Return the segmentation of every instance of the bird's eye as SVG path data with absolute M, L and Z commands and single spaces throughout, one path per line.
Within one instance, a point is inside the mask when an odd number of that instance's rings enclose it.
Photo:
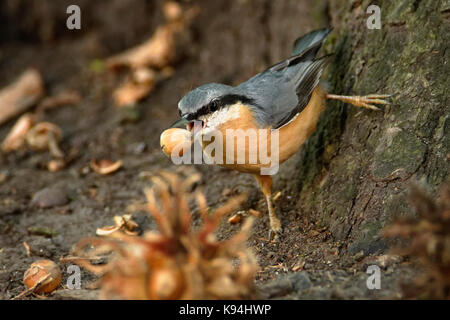
M 209 108 L 211 112 L 214 112 L 218 110 L 219 105 L 217 100 L 212 100 L 210 103 Z

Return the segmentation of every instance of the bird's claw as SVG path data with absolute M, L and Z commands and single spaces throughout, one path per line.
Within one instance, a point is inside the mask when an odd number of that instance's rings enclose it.
M 352 103 L 356 106 L 363 107 L 373 110 L 380 110 L 379 108 L 374 105 L 375 104 L 379 104 L 386 105 L 390 103 L 384 99 L 391 97 L 393 95 L 383 94 L 370 94 L 370 95 L 354 97 L 355 99 L 354 103 Z
M 385 94 L 371 94 L 364 96 L 346 96 L 330 94 L 327 94 L 327 98 L 342 101 L 346 103 L 349 103 L 357 107 L 362 107 L 367 108 L 373 110 L 378 110 L 380 109 L 374 105 L 379 104 L 386 105 L 390 103 L 384 99 L 391 97 L 391 95 Z
M 269 241 L 275 240 L 276 241 L 282 233 L 282 228 L 280 227 L 276 229 L 272 228 L 269 231 L 268 237 Z

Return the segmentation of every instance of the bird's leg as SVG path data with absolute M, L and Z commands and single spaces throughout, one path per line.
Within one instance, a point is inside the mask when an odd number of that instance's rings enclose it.
M 269 239 L 271 239 L 273 234 L 278 235 L 282 232 L 281 223 L 275 213 L 272 202 L 272 177 L 268 175 L 262 175 L 254 174 L 255 177 L 259 184 L 261 190 L 265 196 L 268 208 L 270 227 L 269 235 Z
M 326 94 L 326 98 L 329 99 L 339 100 L 353 105 L 358 107 L 362 107 L 374 110 L 378 110 L 380 109 L 373 104 L 381 104 L 386 105 L 389 103 L 385 99 L 392 95 L 378 94 L 374 94 L 363 96 L 347 96 L 330 94 Z

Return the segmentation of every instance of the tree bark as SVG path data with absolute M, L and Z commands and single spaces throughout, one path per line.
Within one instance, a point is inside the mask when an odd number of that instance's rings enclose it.
M 449 62 L 450 25 L 449 20 L 450 1 L 428 1 L 401 0 L 397 1 L 348 1 L 329 1 L 328 11 L 334 31 L 327 44 L 327 49 L 335 52 L 334 61 L 330 64 L 328 78 L 331 93 L 351 95 L 362 95 L 374 93 L 392 93 L 391 104 L 378 112 L 359 109 L 339 102 L 329 101 L 316 131 L 303 148 L 302 155 L 297 165 L 297 185 L 300 196 L 299 207 L 306 212 L 314 212 L 331 231 L 336 240 L 346 240 L 348 252 L 352 254 L 362 251 L 367 254 L 383 249 L 386 245 L 379 235 L 380 229 L 395 217 L 412 214 L 408 199 L 408 190 L 413 183 L 435 192 L 439 185 L 448 180 L 450 151 Z M 366 9 L 371 3 L 381 7 L 381 29 L 368 29 L 366 23 L 368 16 Z

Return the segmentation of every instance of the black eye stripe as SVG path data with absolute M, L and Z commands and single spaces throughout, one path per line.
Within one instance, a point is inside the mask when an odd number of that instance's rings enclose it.
M 216 98 L 212 100 L 212 101 L 202 107 L 194 113 L 189 114 L 188 120 L 193 120 L 216 111 L 226 106 L 236 104 L 234 103 L 240 102 L 244 104 L 251 104 L 255 105 L 254 100 L 242 95 L 231 94 Z

